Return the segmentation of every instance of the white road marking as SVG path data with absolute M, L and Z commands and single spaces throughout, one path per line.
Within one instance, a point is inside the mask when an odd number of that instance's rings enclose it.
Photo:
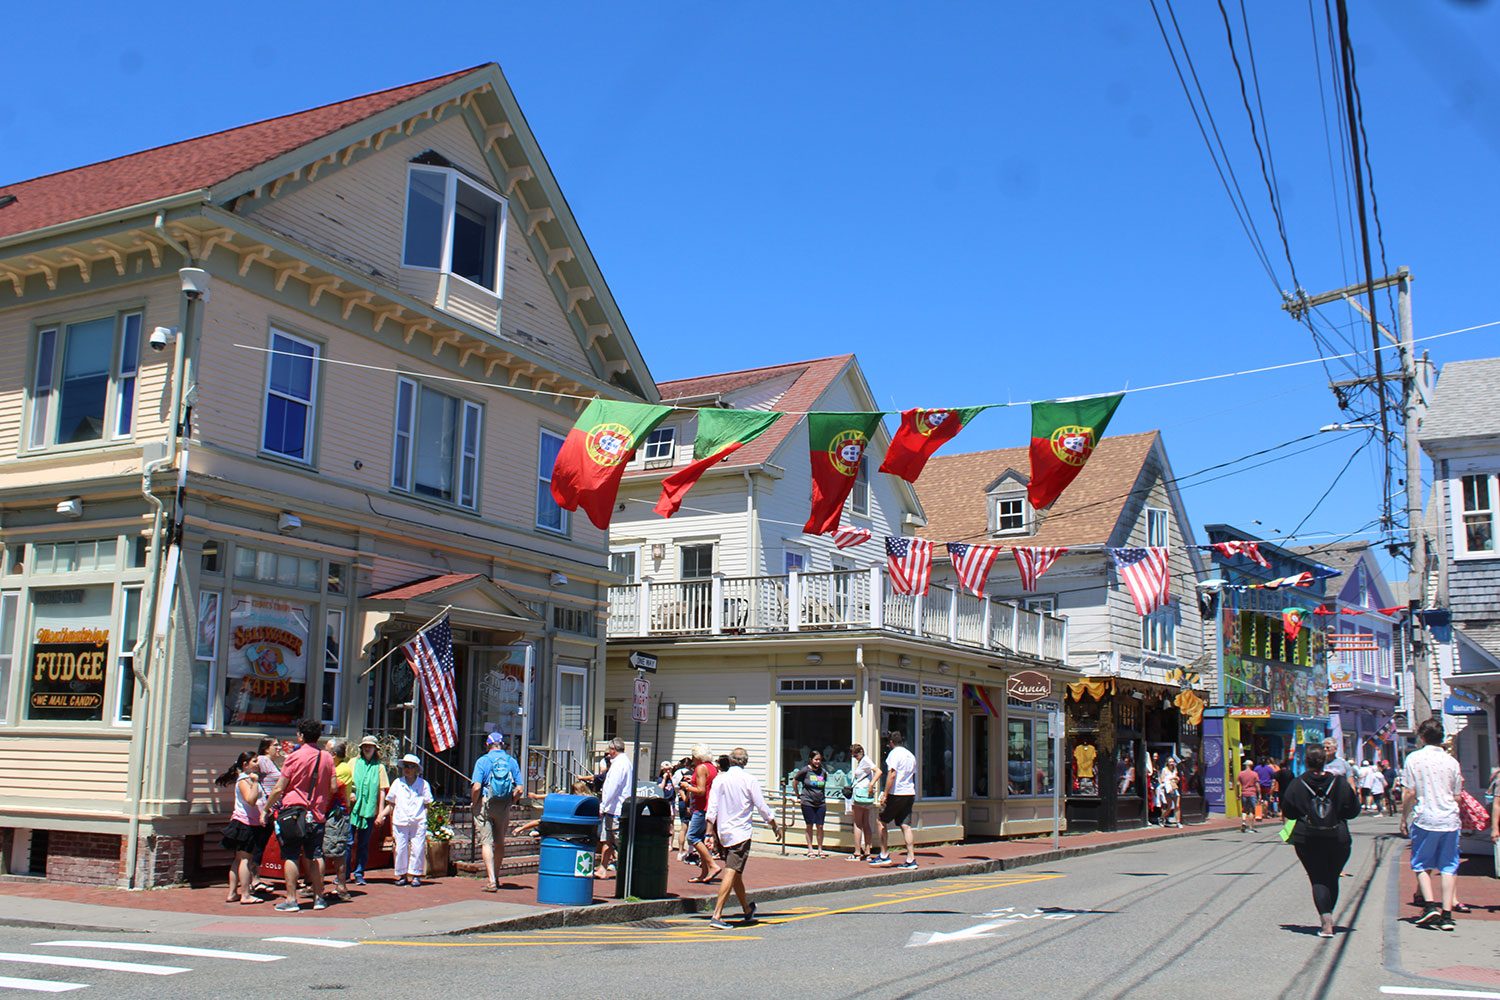
M 269 937 L 261 940 L 268 942 L 299 944 L 331 948 L 348 948 L 358 946 L 359 942 L 304 937 L 286 936 Z
M 62 956 L 0 952 L 0 962 L 8 962 L 135 973 L 151 975 L 171 975 L 191 971 L 188 967 L 167 966 Z
M 85 988 L 89 984 L 30 979 L 0 976 L 0 989 L 11 989 L 50 993 L 58 993 Z
M 1478 1000 L 1500 1000 L 1500 992 L 1422 988 L 1381 986 L 1380 993 L 1390 995 L 1471 998 Z
M 259 962 L 269 962 L 281 960 L 286 956 L 257 954 L 245 952 L 175 946 L 118 942 L 66 940 L 41 942 L 39 946 L 53 947 L 84 948 L 125 951 Z
M 1079 915 L 1073 912 L 1035 911 L 1028 913 L 1014 912 L 1013 906 L 994 910 L 981 915 L 988 918 L 1000 918 L 953 932 L 913 933 L 904 947 L 917 947 L 990 937 L 992 931 L 1034 920 L 1056 921 L 1071 919 Z

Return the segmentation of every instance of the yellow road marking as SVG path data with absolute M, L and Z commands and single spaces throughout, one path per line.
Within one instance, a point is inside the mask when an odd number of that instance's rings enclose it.
M 996 885 L 983 885 L 944 889 L 940 891 L 918 893 L 904 896 L 897 900 L 890 900 L 856 906 L 822 910 L 783 918 L 762 917 L 759 922 L 769 924 L 780 924 L 817 917 L 864 910 L 889 905 L 894 902 L 933 898 L 981 890 L 991 888 L 1026 884 L 1060 878 L 1065 876 L 1050 874 L 1039 874 Z
M 658 944 L 663 941 L 660 937 L 638 939 L 602 939 L 562 940 L 496 940 L 479 943 L 445 942 L 420 942 L 393 940 L 364 940 L 363 944 L 384 945 L 395 945 L 413 947 L 468 948 L 525 947 L 580 945 L 607 943 Z M 732 932 L 716 932 L 713 938 L 717 942 L 761 940 L 759 936 L 743 935 Z

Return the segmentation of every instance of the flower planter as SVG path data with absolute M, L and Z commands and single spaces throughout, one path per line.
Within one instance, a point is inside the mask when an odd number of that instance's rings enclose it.
M 450 849 L 451 841 L 438 841 L 428 840 L 426 846 L 426 872 L 428 877 L 433 878 L 447 877 L 450 873 Z

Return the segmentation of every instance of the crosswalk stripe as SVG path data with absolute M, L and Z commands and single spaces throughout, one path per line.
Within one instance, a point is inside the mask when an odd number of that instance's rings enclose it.
M 289 936 L 278 936 L 261 939 L 267 942 L 300 944 L 314 946 L 332 948 L 346 948 L 358 946 L 359 942 L 316 938 Z
M 0 952 L 0 962 L 43 965 L 156 975 L 171 975 L 191 971 L 189 968 L 71 957 L 63 956 Z
M 57 993 L 86 988 L 87 984 L 0 976 L 0 989 L 28 990 L 36 992 Z
M 38 946 L 51 947 L 84 948 L 124 951 L 258 962 L 269 962 L 281 960 L 286 956 L 276 955 L 267 955 L 244 952 L 176 946 L 119 942 L 64 940 L 41 942 Z

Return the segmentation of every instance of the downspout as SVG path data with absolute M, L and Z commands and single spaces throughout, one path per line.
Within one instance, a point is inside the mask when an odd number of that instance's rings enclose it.
M 856 737 L 856 742 L 864 743 L 869 730 L 870 705 L 869 700 L 869 676 L 868 669 L 864 656 L 863 643 L 858 643 L 855 650 L 855 661 L 860 680 L 860 733 Z

